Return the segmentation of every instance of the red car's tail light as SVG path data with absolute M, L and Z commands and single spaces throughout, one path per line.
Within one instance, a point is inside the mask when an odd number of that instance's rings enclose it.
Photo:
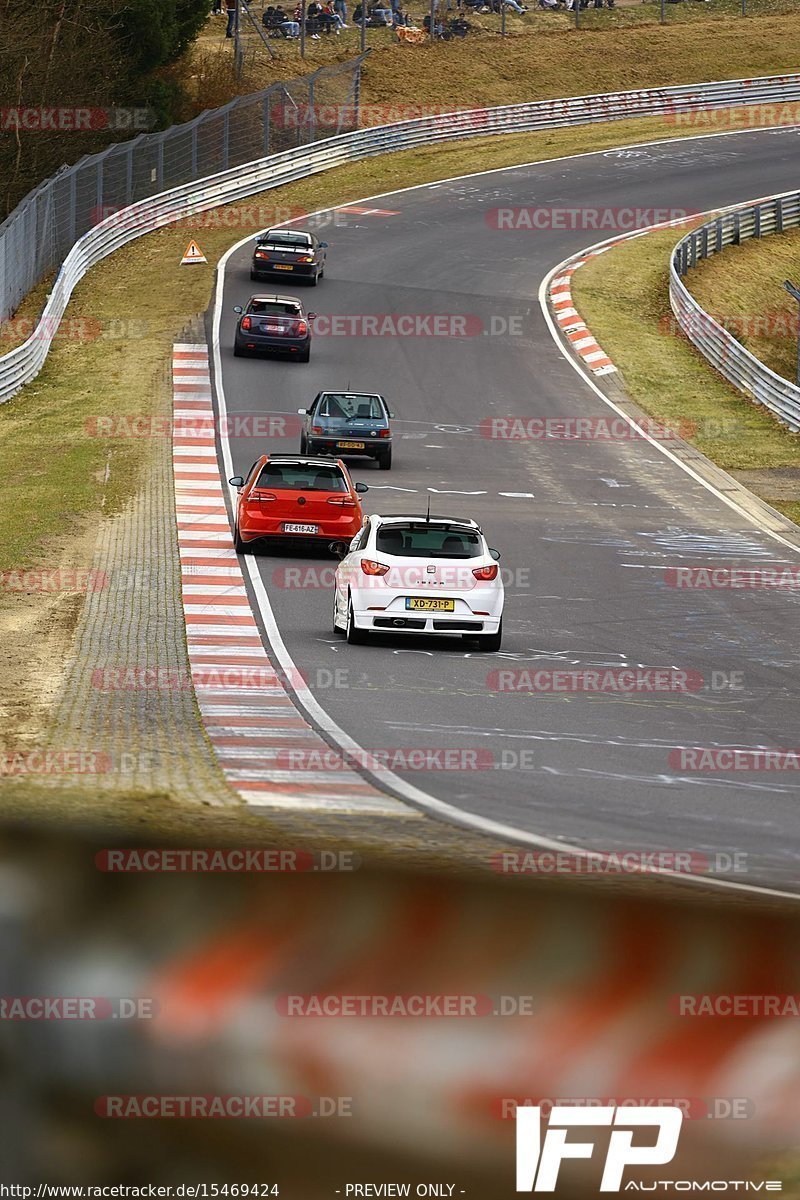
M 252 324 L 250 316 L 243 316 L 241 324 L 241 328 L 244 330 L 250 330 Z
M 250 493 L 248 499 L 261 502 L 262 501 L 276 501 L 277 499 L 276 495 L 272 493 L 255 491 Z
M 324 433 L 323 427 L 319 426 L 312 426 L 312 434 L 319 435 Z
M 384 438 L 390 438 L 390 431 L 387 427 L 387 429 L 381 429 L 379 433 L 379 437 Z
M 498 568 L 497 564 L 493 564 L 481 568 L 473 569 L 472 573 L 475 578 L 482 581 L 487 581 L 494 580 L 497 576 L 498 572 Z
M 298 336 L 305 336 L 308 332 L 308 324 L 303 320 L 299 320 L 301 321 L 296 322 L 295 331 Z
M 389 566 L 372 560 L 362 559 L 360 564 L 363 572 L 369 576 L 382 576 L 389 572 Z
M 345 508 L 356 508 L 356 502 L 349 496 L 336 496 L 334 497 L 329 497 L 327 502 L 332 505 Z

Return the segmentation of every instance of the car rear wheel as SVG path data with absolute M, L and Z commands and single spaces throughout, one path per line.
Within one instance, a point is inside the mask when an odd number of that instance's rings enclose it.
M 309 285 L 312 287 L 316 287 L 318 282 L 319 274 L 315 273 L 309 277 Z
M 253 281 L 257 281 L 259 277 L 256 272 L 251 269 L 250 274 L 250 280 Z
M 304 455 L 308 453 L 308 444 L 305 435 L 301 434 L 300 439 L 299 454 Z
M 238 344 L 234 344 L 233 353 L 235 357 L 241 357 L 245 356 L 245 351 Z
M 348 611 L 346 633 L 347 642 L 352 645 L 364 644 L 367 641 L 368 635 L 365 631 L 356 627 L 354 619 L 352 600 L 348 602 Z
M 310 359 L 310 347 L 298 355 L 297 361 L 307 363 Z
M 391 448 L 378 455 L 378 462 L 380 470 L 388 470 L 391 468 L 392 460 L 392 452 Z
M 235 552 L 238 554 L 246 554 L 250 552 L 251 548 L 251 544 L 243 541 L 239 533 L 238 524 L 234 528 L 234 532 L 233 539 Z
M 486 652 L 496 652 L 500 650 L 502 642 L 502 618 L 495 634 L 479 635 L 475 638 L 479 648 Z

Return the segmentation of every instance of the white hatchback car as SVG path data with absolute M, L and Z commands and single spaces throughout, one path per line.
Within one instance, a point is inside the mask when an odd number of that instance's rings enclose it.
M 345 634 L 352 645 L 366 641 L 370 632 L 392 632 L 410 634 L 457 634 L 475 640 L 483 651 L 498 651 L 501 645 L 504 590 L 498 566 L 499 552 L 489 547 L 481 529 L 473 520 L 419 515 L 385 516 L 371 514 L 351 543 L 330 543 L 330 549 L 342 559 L 336 569 L 333 616 L 333 631 Z

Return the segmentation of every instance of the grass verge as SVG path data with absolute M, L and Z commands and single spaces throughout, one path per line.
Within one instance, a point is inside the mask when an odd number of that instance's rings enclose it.
M 687 285 L 703 307 L 736 336 L 740 343 L 774 371 L 794 382 L 797 370 L 798 305 L 783 288 L 786 279 L 797 283 L 800 272 L 800 231 L 793 231 L 744 242 L 706 260 L 688 274 Z
M 668 302 L 668 255 L 680 235 L 669 229 L 630 240 L 591 260 L 573 276 L 572 284 L 576 305 L 597 339 L 622 372 L 627 392 L 650 416 L 672 426 L 688 419 L 697 424 L 697 433 L 688 439 L 715 463 L 738 478 L 769 503 L 797 522 L 800 518 L 800 435 L 792 434 L 766 410 L 744 397 L 708 366 L 706 361 L 678 329 Z

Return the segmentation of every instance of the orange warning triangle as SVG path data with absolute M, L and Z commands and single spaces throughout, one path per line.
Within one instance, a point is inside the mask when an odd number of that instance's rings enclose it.
M 185 252 L 180 265 L 184 265 L 192 263 L 206 263 L 207 259 L 203 254 L 196 242 L 191 240 Z

